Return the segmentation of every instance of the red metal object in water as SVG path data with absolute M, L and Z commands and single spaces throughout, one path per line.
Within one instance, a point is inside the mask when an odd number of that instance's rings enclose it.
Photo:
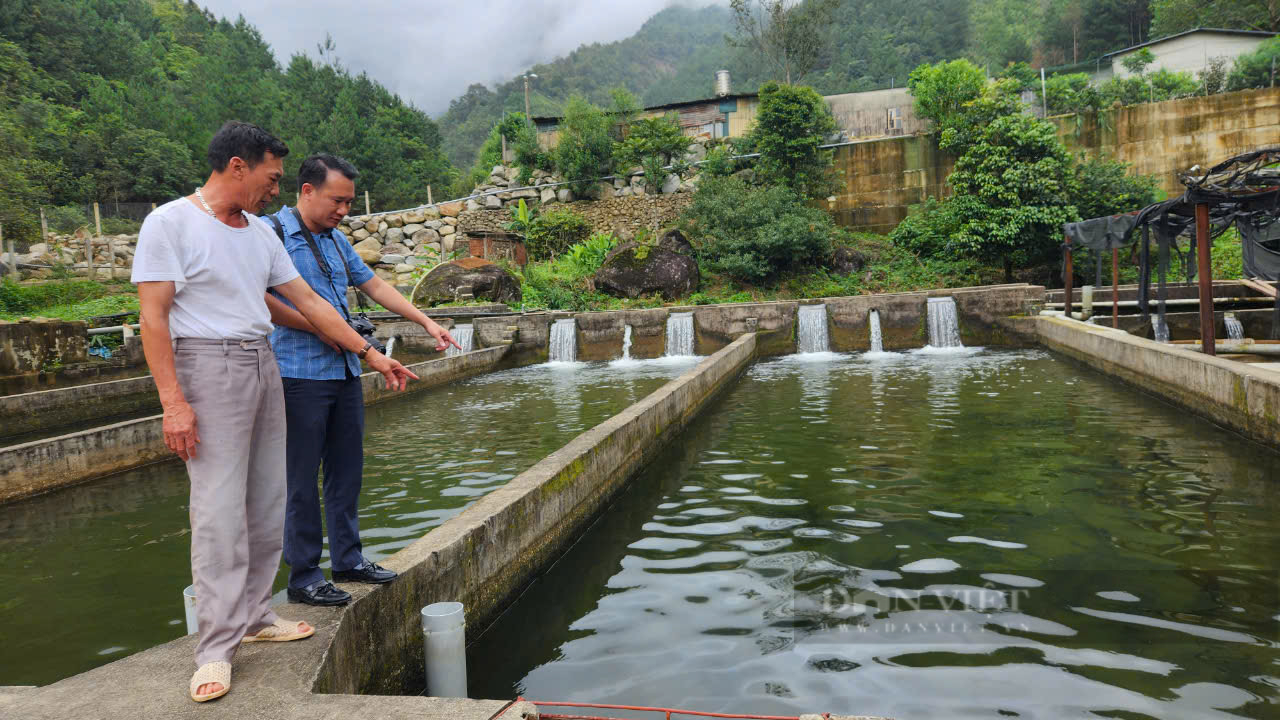
M 681 715 L 697 717 L 726 718 L 734 720 L 799 720 L 798 716 L 786 716 L 720 713 L 660 707 L 638 706 L 611 704 L 564 702 L 529 701 L 539 708 L 539 718 L 551 720 L 618 720 L 608 716 L 545 713 L 540 711 L 542 707 L 586 708 L 594 709 L 623 710 L 658 713 L 662 713 L 665 720 L 671 720 L 672 716 Z M 526 701 L 523 697 L 519 697 L 516 702 Z M 825 713 L 820 716 L 829 719 L 829 714 Z

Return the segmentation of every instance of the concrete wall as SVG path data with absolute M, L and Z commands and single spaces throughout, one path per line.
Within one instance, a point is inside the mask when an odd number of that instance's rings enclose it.
M 1071 150 L 1103 155 L 1131 164 L 1131 173 L 1153 174 L 1166 192 L 1176 196 L 1185 190 L 1177 178 L 1177 173 L 1196 165 L 1208 167 L 1235 155 L 1275 144 L 1280 134 L 1280 89 L 1261 89 L 1128 106 L 1093 114 L 1050 117 L 1059 129 L 1059 135 Z
M 158 415 L 53 438 L 0 449 L 0 503 L 13 500 L 157 462 L 173 459 L 173 454 L 163 445 L 162 416 Z M 498 367 L 508 349 L 505 345 L 463 355 L 415 364 L 408 367 L 421 378 L 410 383 L 406 392 L 426 390 L 439 385 L 486 372 Z M 401 394 L 387 390 L 380 374 L 366 373 L 361 377 L 367 405 Z
M 638 471 L 754 358 L 756 337 L 749 333 L 619 414 L 583 434 L 383 563 L 402 574 L 398 581 L 359 596 L 346 610 L 315 682 L 316 693 L 400 693 L 420 689 L 423 684 L 420 608 L 436 601 L 461 601 L 467 608 L 468 631 L 483 629 L 536 575 L 566 548 Z
M 0 321 L 0 375 L 18 375 L 39 372 L 48 365 L 83 362 L 87 360 L 86 324 L 80 321 L 72 322 L 39 318 L 15 322 Z
M 51 390 L 11 395 L 0 397 L 0 438 L 57 428 L 96 418 L 116 417 L 161 407 L 151 376 L 88 384 Z
M 1198 164 L 1206 167 L 1240 153 L 1275 144 L 1280 134 L 1280 88 L 1229 93 L 1111 109 L 1095 114 L 1050 117 L 1069 150 L 1104 155 L 1133 165 L 1131 172 L 1155 175 L 1164 190 L 1174 196 L 1184 190 L 1176 174 Z M 853 142 L 835 149 L 836 168 L 844 173 L 846 185 L 831 208 L 839 224 L 868 232 L 887 233 L 908 214 L 910 207 L 923 202 L 927 196 L 942 197 L 950 194 L 946 182 L 955 161 L 938 149 L 932 134 Z
M 632 325 L 631 358 L 655 358 L 665 354 L 666 322 L 672 313 L 693 312 L 696 354 L 710 356 L 746 332 L 758 333 L 757 354 L 765 357 L 796 352 L 795 325 L 800 304 L 827 304 L 830 345 L 833 351 L 866 351 L 869 347 L 869 311 L 876 308 L 880 315 L 885 350 L 913 349 L 927 345 L 926 302 L 929 296 L 950 296 L 955 299 L 962 340 L 969 345 L 1025 345 L 1026 339 L 1011 331 L 1006 319 L 1025 314 L 1029 303 L 1044 304 L 1044 287 L 1018 284 L 1012 285 L 934 290 L 900 294 L 698 306 L 678 306 L 640 310 L 579 313 L 563 312 L 531 314 L 517 317 L 482 318 L 475 321 L 477 343 L 484 346 L 506 343 L 508 327 L 518 326 L 512 356 L 523 363 L 547 360 L 550 324 L 556 319 L 573 317 L 577 322 L 578 359 L 582 361 L 606 361 L 621 358 L 626 325 Z
M 1140 338 L 1125 333 L 1059 317 L 1036 317 L 1036 330 L 1043 345 L 1129 383 L 1144 391 L 1161 397 L 1187 410 L 1271 447 L 1280 447 L 1280 374 L 1273 371 L 1252 368 L 1247 364 L 1219 358 Z

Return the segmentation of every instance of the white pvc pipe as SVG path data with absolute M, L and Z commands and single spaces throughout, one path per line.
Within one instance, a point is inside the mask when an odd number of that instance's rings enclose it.
M 1094 287 L 1090 285 L 1084 285 L 1081 290 L 1082 315 L 1086 319 L 1090 318 L 1093 314 L 1093 295 Z
M 196 598 L 194 585 L 190 585 L 183 589 L 183 601 L 185 612 L 186 625 L 188 634 L 194 634 L 198 632 L 198 625 L 196 611 Z
M 425 606 L 421 611 L 424 636 L 424 651 L 426 674 L 426 694 L 435 697 L 467 697 L 467 683 L 465 641 L 465 620 L 463 604 L 456 602 L 441 602 Z

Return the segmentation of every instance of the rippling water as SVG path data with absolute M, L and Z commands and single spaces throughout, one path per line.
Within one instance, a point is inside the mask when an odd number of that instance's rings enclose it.
M 758 364 L 643 473 L 618 503 L 471 648 L 471 696 L 675 706 L 708 711 L 790 714 L 821 712 L 882 714 L 897 717 L 1090 717 L 1165 718 L 1276 717 L 1280 699 L 1278 455 L 1086 369 L 1038 351 L 963 353 L 799 356 Z
M 181 592 L 190 582 L 186 474 L 182 465 L 170 462 L 0 507 L 0 638 L 0 685 L 47 684 L 185 634 Z M 366 556 L 378 561 L 408 544 L 579 434 L 639 399 L 696 363 L 697 357 L 611 365 L 582 363 L 535 366 L 491 374 L 368 407 L 366 418 L 366 465 L 360 517 Z M 286 576 L 282 570 L 276 588 L 283 588 Z

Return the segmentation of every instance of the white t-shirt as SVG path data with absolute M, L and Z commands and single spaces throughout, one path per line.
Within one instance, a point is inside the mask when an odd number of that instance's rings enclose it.
M 245 340 L 266 337 L 274 329 L 263 296 L 268 288 L 284 284 L 299 276 L 281 242 L 265 224 L 249 218 L 246 228 L 233 228 L 214 218 L 186 198 L 180 198 L 162 206 L 148 215 L 141 228 L 131 275 L 131 282 L 174 281 L 176 290 L 169 318 L 171 337 Z

